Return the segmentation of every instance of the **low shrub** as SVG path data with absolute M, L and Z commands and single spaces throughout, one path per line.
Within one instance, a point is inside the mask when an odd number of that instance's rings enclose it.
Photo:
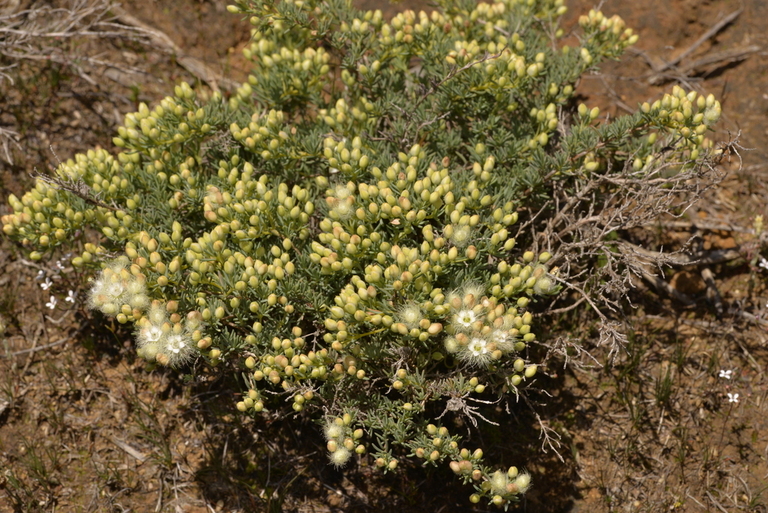
M 197 358 L 243 377 L 243 399 L 236 405 L 245 415 L 269 410 L 317 418 L 326 438 L 330 463 L 341 467 L 366 457 L 383 471 L 394 471 L 404 456 L 423 460 L 425 465 L 447 464 L 466 483 L 474 485 L 472 500 L 507 506 L 530 486 L 531 476 L 513 467 L 495 471 L 484 463 L 482 450 L 464 447 L 457 420 L 479 426 L 483 404 L 503 404 L 537 373 L 537 362 L 527 361 L 525 347 L 536 339 L 531 304 L 559 292 L 576 275 L 574 266 L 593 267 L 581 283 L 589 284 L 601 267 L 594 252 L 585 254 L 583 228 L 610 211 L 612 216 L 634 204 L 633 217 L 598 230 L 592 248 L 601 247 L 600 258 L 614 258 L 614 253 L 596 244 L 616 229 L 643 218 L 638 203 L 669 195 L 696 175 L 711 155 L 705 133 L 720 115 L 720 104 L 712 97 L 678 89 L 634 114 L 599 123 L 599 109 L 574 104 L 574 89 L 580 76 L 605 59 L 617 57 L 638 38 L 620 19 L 593 11 L 580 19 L 579 46 L 565 45 L 558 21 L 565 10 L 562 0 L 503 0 L 495 4 L 440 0 L 440 10 L 430 13 L 405 11 L 387 22 L 380 12 L 357 12 L 344 0 L 288 1 L 271 4 L 239 0 L 231 12 L 248 16 L 254 28 L 247 54 L 254 71 L 230 99 L 181 84 L 154 108 L 144 105 L 128 116 L 113 142 L 121 150 L 115 154 L 101 148 L 85 152 L 60 165 L 53 176 L 39 176 L 35 187 L 21 198 L 9 197 L 13 213 L 2 217 L 4 232 L 31 250 L 31 259 L 43 259 L 59 248 L 75 249 L 72 262 L 84 280 L 91 276 L 89 307 L 134 327 L 137 353 L 153 364 L 180 367 Z M 577 203 L 560 203 L 557 198 L 575 198 Z

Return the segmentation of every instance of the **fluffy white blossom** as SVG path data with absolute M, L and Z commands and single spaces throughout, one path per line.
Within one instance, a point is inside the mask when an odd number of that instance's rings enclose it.
M 476 321 L 477 317 L 474 311 L 470 309 L 466 309 L 458 312 L 454 317 L 454 323 L 459 327 L 465 329 L 471 328 L 472 324 Z

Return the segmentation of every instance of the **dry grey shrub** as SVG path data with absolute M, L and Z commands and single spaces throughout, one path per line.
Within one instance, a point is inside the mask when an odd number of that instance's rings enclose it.
M 521 229 L 519 236 L 530 237 L 535 251 L 545 250 L 554 253 L 550 265 L 559 267 L 559 274 L 569 278 L 557 280 L 564 288 L 548 309 L 548 315 L 557 315 L 574 310 L 586 303 L 589 307 L 580 311 L 596 316 L 599 340 L 591 342 L 581 332 L 562 335 L 545 343 L 549 351 L 548 358 L 555 356 L 564 360 L 566 365 L 589 366 L 599 365 L 589 350 L 590 346 L 607 346 L 607 361 L 612 362 L 622 352 L 627 340 L 628 321 L 625 315 L 626 307 L 632 307 L 630 292 L 644 281 L 661 293 L 686 304 L 690 300 L 681 295 L 664 280 L 664 268 L 677 263 L 690 249 L 688 243 L 673 251 L 660 248 L 656 251 L 644 249 L 632 240 L 636 230 L 655 229 L 672 220 L 681 218 L 712 188 L 717 186 L 726 175 L 721 165 L 726 150 L 737 142 L 726 144 L 696 164 L 661 151 L 655 156 L 656 166 L 650 171 L 633 169 L 629 161 L 620 166 L 612 167 L 609 161 L 605 172 L 577 182 L 575 188 L 553 187 L 551 196 Z

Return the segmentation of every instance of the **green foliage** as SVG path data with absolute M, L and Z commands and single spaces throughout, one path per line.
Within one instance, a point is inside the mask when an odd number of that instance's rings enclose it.
M 429 466 L 446 461 L 462 480 L 477 488 L 472 498 L 506 506 L 528 488 L 531 478 L 514 467 L 502 472 L 485 466 L 481 450 L 469 451 L 452 431 L 456 417 L 485 420 L 475 404 L 502 401 L 537 372 L 520 354 L 534 338 L 530 300 L 558 292 L 558 277 L 546 267 L 550 254 L 516 250 L 513 230 L 521 211 L 533 211 L 557 181 L 569 187 L 614 167 L 650 174 L 662 144 L 682 162 L 677 168 L 694 166 L 709 144 L 703 135 L 721 112 L 716 100 L 678 89 L 636 114 L 598 125 L 599 109 L 572 105 L 573 88 L 580 75 L 603 59 L 616 57 L 638 38 L 617 19 L 593 11 L 579 20 L 584 33 L 577 49 L 562 45 L 558 19 L 565 11 L 561 0 L 506 0 L 492 5 L 442 0 L 441 10 L 429 14 L 406 11 L 387 23 L 379 12 L 356 12 L 345 0 L 257 3 L 241 0 L 230 10 L 250 16 L 254 38 L 244 54 L 253 61 L 253 73 L 230 99 L 195 92 L 185 83 L 151 110 L 145 105 L 127 117 L 113 143 L 123 151 L 91 150 L 59 166 L 54 177 L 42 177 L 23 198 L 9 197 L 14 213 L 3 217 L 4 232 L 31 247 L 33 260 L 59 247 L 83 246 L 73 265 L 97 274 L 91 288 L 90 307 L 135 326 L 138 353 L 151 362 L 176 366 L 198 357 L 242 375 L 246 390 L 237 408 L 251 415 L 267 409 L 303 412 L 322 421 L 331 462 L 339 467 L 365 455 L 386 472 L 396 468 L 401 457 L 416 456 Z M 95 229 L 98 241 L 85 242 Z

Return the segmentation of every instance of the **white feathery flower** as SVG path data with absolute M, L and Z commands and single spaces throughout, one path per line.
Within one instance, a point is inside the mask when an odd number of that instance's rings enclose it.
M 417 328 L 423 317 L 423 313 L 417 304 L 407 304 L 400 309 L 397 317 L 398 321 L 403 323 L 409 329 Z
M 104 294 L 116 300 L 124 291 L 123 285 L 119 282 L 114 282 L 107 284 L 104 288 Z
M 459 353 L 458 357 L 462 360 L 474 366 L 483 367 L 487 366 L 493 359 L 493 354 L 489 346 L 489 342 L 484 338 L 478 337 L 474 337 L 469 342 Z
M 514 338 L 510 335 L 508 331 L 503 329 L 497 329 L 490 333 L 490 342 L 496 345 L 497 348 L 503 351 L 511 351 L 514 347 Z
M 161 343 L 157 357 L 157 361 L 162 364 L 175 367 L 183 364 L 189 360 L 193 355 L 191 341 L 187 334 L 180 334 L 174 333 L 167 336 Z
M 503 330 L 494 330 L 491 334 L 491 341 L 498 345 L 502 345 L 506 343 L 509 337 L 508 331 Z
M 470 328 L 475 321 L 477 317 L 474 311 L 469 309 L 465 309 L 467 310 L 462 310 L 457 313 L 454 318 L 454 322 L 459 326 L 463 328 Z
M 181 354 L 181 352 L 186 350 L 188 346 L 186 338 L 181 335 L 175 334 L 168 337 L 166 344 L 166 349 L 175 356 Z
M 473 338 L 467 346 L 467 350 L 475 357 L 480 357 L 489 353 L 486 340 L 481 338 Z
M 352 453 L 344 447 L 340 447 L 329 455 L 330 462 L 337 468 L 344 467 L 350 459 Z
M 324 434 L 327 440 L 334 440 L 342 438 L 344 434 L 344 428 L 332 421 L 325 426 L 324 430 Z
M 148 327 L 143 328 L 140 332 L 140 339 L 143 344 L 148 343 L 152 343 L 160 341 L 163 336 L 163 332 L 161 328 L 155 325 L 151 325 Z

